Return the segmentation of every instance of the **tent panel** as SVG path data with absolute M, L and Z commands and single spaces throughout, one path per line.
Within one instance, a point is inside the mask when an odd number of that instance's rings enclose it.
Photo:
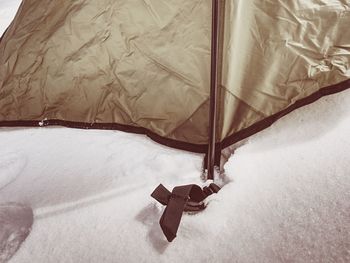
M 347 28 L 350 23 L 350 3 L 344 3 L 344 1 L 336 0 L 322 4 L 315 0 L 306 0 L 290 1 L 286 0 L 272 1 L 246 0 L 237 0 L 233 1 L 226 1 L 225 36 L 222 88 L 225 95 L 221 102 L 222 125 L 220 129 L 222 140 L 258 122 L 291 106 L 297 101 L 307 97 L 326 87 L 337 84 L 350 78 L 350 32 Z
M 210 66 L 210 1 L 160 0 L 87 1 L 81 0 L 73 1 L 24 0 L 16 18 L 0 43 L 0 121 L 59 119 L 65 121 L 87 123 L 114 123 L 145 128 L 161 136 L 196 144 L 205 144 L 208 140 L 206 135 L 208 106 Z M 199 109 L 203 114 L 197 115 L 194 123 L 191 119 Z

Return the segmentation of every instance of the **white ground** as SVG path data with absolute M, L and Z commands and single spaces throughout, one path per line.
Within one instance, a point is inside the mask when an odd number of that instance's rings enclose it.
M 350 90 L 322 99 L 287 116 L 270 128 L 251 138 L 248 143 L 239 148 L 226 165 L 227 176 L 232 180 L 219 194 L 210 198 L 208 208 L 198 215 L 184 215 L 177 238 L 169 245 L 162 235 L 158 223 L 162 210 L 148 195 L 161 182 L 169 188 L 179 184 L 200 183 L 202 156 L 166 148 L 142 136 L 110 131 L 92 131 L 62 128 L 0 129 L 0 203 L 15 202 L 34 208 L 34 224 L 31 233 L 10 262 L 66 263 L 93 262 L 350 262 Z M 2 6 L 16 5 L 19 1 L 0 0 L 0 33 L 6 25 L 2 16 L 7 15 L 10 22 L 9 8 L 5 10 Z

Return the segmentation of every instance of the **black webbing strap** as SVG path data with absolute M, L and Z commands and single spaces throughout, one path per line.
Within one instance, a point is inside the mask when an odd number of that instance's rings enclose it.
M 166 206 L 163 214 L 160 220 L 160 225 L 164 234 L 169 242 L 173 241 L 176 236 L 177 231 L 184 211 L 188 211 L 195 212 L 203 210 L 205 207 L 203 200 L 210 195 L 219 191 L 220 187 L 213 183 L 206 187 L 202 188 L 197 185 L 187 185 L 175 187 L 172 192 L 169 191 L 161 184 L 157 187 L 151 195 L 155 199 L 162 204 Z

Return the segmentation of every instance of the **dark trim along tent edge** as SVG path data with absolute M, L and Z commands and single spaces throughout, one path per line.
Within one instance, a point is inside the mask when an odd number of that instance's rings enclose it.
M 138 134 L 144 134 L 156 142 L 166 146 L 195 153 L 207 153 L 208 148 L 208 144 L 193 144 L 163 137 L 145 128 L 119 124 L 117 123 L 91 123 L 75 122 L 63 120 L 18 120 L 14 121 L 0 121 L 0 127 L 31 127 L 54 126 L 63 126 L 71 128 L 88 129 L 116 130 Z M 221 142 L 216 145 L 222 149 L 247 138 L 267 128 L 281 118 L 299 108 L 312 103 L 325 96 L 341 92 L 350 88 L 350 79 L 337 84 L 323 88 L 307 97 L 297 101 L 287 108 L 252 125 L 238 132 L 231 135 Z

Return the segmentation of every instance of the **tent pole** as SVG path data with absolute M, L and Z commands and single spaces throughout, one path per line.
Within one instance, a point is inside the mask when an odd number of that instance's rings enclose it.
M 217 117 L 217 104 L 218 95 L 219 67 L 218 63 L 219 59 L 219 42 L 220 38 L 219 34 L 220 30 L 220 0 L 212 0 L 212 25 L 211 48 L 211 69 L 210 92 L 210 99 L 209 122 L 209 144 L 208 148 L 207 169 L 207 180 L 214 180 L 214 172 L 216 149 L 216 141 L 217 133 L 216 135 Z

